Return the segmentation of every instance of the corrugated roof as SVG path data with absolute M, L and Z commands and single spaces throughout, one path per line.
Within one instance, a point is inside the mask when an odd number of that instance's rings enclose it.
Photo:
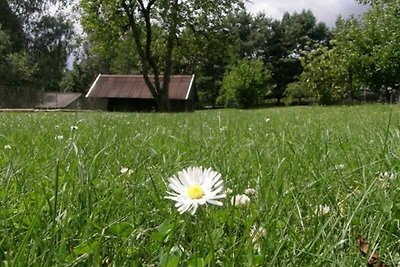
M 80 93 L 71 93 L 51 92 L 45 92 L 41 98 L 39 103 L 34 107 L 39 108 L 44 108 L 51 109 L 60 108 L 64 108 L 71 104 L 71 103 L 79 98 L 82 94 Z
M 146 84 L 142 75 L 99 75 L 87 94 L 86 97 L 111 98 L 128 98 L 151 99 L 153 98 Z M 183 75 L 177 75 L 175 76 L 171 76 L 171 80 L 169 86 L 169 95 L 170 99 L 185 100 L 188 96 L 193 84 L 192 81 L 195 76 Z M 160 78 L 162 82 L 162 77 L 160 77 Z

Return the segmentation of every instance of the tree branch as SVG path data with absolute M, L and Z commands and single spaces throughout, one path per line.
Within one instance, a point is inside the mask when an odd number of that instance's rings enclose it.
M 149 66 L 146 55 L 142 46 L 141 41 L 141 32 L 137 23 L 135 19 L 134 11 L 134 7 L 131 1 L 129 7 L 125 1 L 122 1 L 121 4 L 124 10 L 128 17 L 129 23 L 129 25 L 131 28 L 138 53 L 142 64 L 143 74 L 143 75 L 145 82 L 149 89 L 151 93 L 158 103 L 157 97 L 159 93 L 156 88 L 152 83 L 149 77 Z
M 157 63 L 155 62 L 153 54 L 151 49 L 152 39 L 152 28 L 150 16 L 153 1 L 149 2 L 146 8 L 144 8 L 144 4 L 142 0 L 138 0 L 139 3 L 142 8 L 142 14 L 144 18 L 145 22 L 146 34 L 146 44 L 145 51 L 147 61 L 149 65 L 153 71 L 154 77 L 154 83 L 155 89 L 159 95 L 161 89 L 159 77 L 160 73 Z
M 172 55 L 174 46 L 174 42 L 176 38 L 178 19 L 178 0 L 173 0 L 171 11 L 171 20 L 168 37 L 167 40 L 167 48 L 164 61 L 164 68 L 163 85 L 162 90 L 164 93 L 168 93 L 169 86 L 171 73 L 172 71 Z

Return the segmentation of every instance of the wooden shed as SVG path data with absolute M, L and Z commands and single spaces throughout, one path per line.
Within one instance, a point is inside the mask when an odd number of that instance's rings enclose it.
M 86 96 L 89 100 L 89 104 L 92 109 L 115 111 L 153 111 L 158 109 L 155 101 L 146 84 L 142 75 L 106 75 L 100 74 L 94 82 Z M 169 88 L 169 95 L 171 103 L 171 107 L 173 111 L 194 111 L 197 99 L 197 93 L 194 81 L 194 75 L 177 75 L 171 77 Z

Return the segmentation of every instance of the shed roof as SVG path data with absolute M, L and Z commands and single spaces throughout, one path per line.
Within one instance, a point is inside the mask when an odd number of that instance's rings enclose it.
M 73 93 L 51 92 L 47 92 L 42 95 L 42 96 L 39 102 L 35 107 L 38 108 L 45 108 L 50 109 L 65 108 L 80 97 L 83 94 L 79 93 Z
M 86 96 L 87 97 L 110 98 L 126 98 L 147 99 L 151 99 L 153 98 L 146 84 L 142 75 L 106 75 L 100 74 L 94 82 Z M 188 99 L 193 86 L 194 75 L 177 75 L 175 76 L 171 76 L 169 87 L 169 95 L 170 99 L 183 100 Z M 149 78 L 153 79 L 155 78 L 151 77 Z

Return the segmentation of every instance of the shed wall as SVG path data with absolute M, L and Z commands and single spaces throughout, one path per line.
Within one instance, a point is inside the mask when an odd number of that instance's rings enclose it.
M 141 99 L 119 98 L 108 98 L 107 109 L 109 111 L 118 111 L 122 112 L 129 111 L 137 111 L 152 112 L 158 110 L 156 103 L 154 99 Z M 189 111 L 194 111 L 195 107 L 194 101 L 188 100 L 171 100 L 171 107 L 172 111 L 178 112 Z

